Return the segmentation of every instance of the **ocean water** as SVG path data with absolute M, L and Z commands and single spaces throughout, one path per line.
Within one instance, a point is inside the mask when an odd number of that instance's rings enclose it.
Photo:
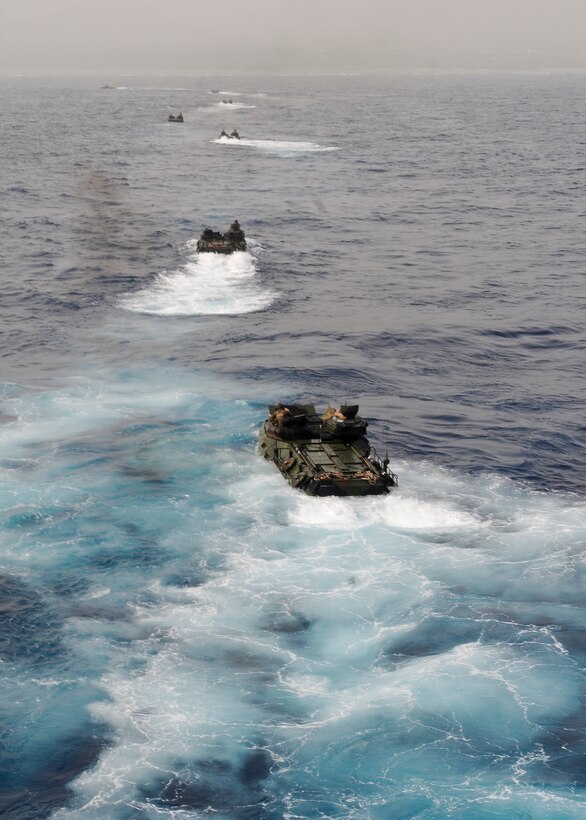
M 489 820 L 563 820 L 586 815 L 585 622 L 585 300 L 586 87 L 583 73 L 453 75 L 428 73 L 364 77 L 1 77 L 0 268 L 0 620 L 0 812 L 3 817 L 113 820 L 216 817 L 220 820 Z M 388 452 L 401 486 L 383 499 L 313 499 L 293 490 L 256 452 L 257 433 L 269 402 L 358 403 L 378 451 Z M 224 258 L 196 254 L 195 241 L 204 226 L 223 231 L 236 216 L 248 234 L 249 249 Z M 241 142 L 217 136 L 237 127 Z M 181 111 L 184 124 L 167 123 L 168 114 Z

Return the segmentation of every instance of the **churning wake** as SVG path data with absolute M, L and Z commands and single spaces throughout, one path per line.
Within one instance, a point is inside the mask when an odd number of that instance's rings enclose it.
M 224 101 L 220 101 L 219 103 L 215 103 L 213 107 L 217 108 L 229 110 L 234 109 L 251 109 L 257 106 L 248 104 L 242 102 Z
M 197 253 L 194 242 L 188 244 L 189 260 L 184 266 L 175 271 L 160 273 L 144 290 L 125 295 L 120 301 L 120 307 L 133 312 L 165 316 L 234 315 L 247 313 L 264 309 L 273 302 L 277 294 L 261 286 L 254 256 L 246 251 L 229 254 Z
M 306 141 L 291 141 L 242 138 L 238 139 L 222 136 L 212 141 L 218 144 L 251 148 L 272 153 L 283 156 L 292 156 L 300 154 L 306 154 L 337 151 L 339 148 L 335 146 L 323 146 L 317 143 Z
M 264 92 L 246 92 L 236 91 L 218 90 L 216 91 L 209 91 L 208 94 L 214 94 L 226 96 L 231 97 L 229 98 L 242 96 L 253 97 L 266 97 L 268 93 Z
M 578 571 L 586 518 L 583 500 L 561 494 L 538 494 L 488 474 L 474 478 L 421 463 L 393 462 L 402 486 L 387 498 L 313 500 L 290 488 L 274 467 L 255 454 L 257 430 L 267 408 L 254 397 L 256 388 L 193 373 L 155 369 L 91 375 L 64 389 L 33 394 L 15 386 L 3 388 L 4 408 L 17 419 L 0 430 L 3 585 L 19 596 L 17 616 L 6 622 L 15 638 L 4 658 L 0 691 L 9 749 L 26 749 L 27 768 L 13 776 L 33 793 L 38 770 L 70 766 L 67 807 L 56 812 L 58 818 L 186 817 L 387 820 L 391 818 L 583 818 L 584 769 L 580 751 L 586 735 L 582 707 L 584 681 L 577 663 L 582 597 Z

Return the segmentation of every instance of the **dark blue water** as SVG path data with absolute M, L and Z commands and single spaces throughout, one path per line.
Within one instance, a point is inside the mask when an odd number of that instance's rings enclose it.
M 586 152 L 586 88 L 582 74 L 349 77 L 0 78 L 0 260 L 1 678 L 0 813 L 11 818 L 219 817 L 226 820 L 452 818 L 576 818 L 585 816 L 584 625 L 585 322 L 584 317 Z M 380 451 L 388 447 L 401 489 L 385 499 L 310 499 L 292 490 L 254 450 L 267 403 L 283 398 L 317 403 L 358 401 Z M 223 230 L 238 216 L 250 240 L 249 251 L 224 258 L 197 256 L 194 242 L 204 226 Z M 238 127 L 241 142 L 218 141 L 219 131 Z M 165 122 L 182 110 L 184 125 Z

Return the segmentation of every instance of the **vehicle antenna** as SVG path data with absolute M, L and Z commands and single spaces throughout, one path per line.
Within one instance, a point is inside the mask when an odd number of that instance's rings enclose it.
M 386 422 L 385 449 L 385 461 L 388 466 L 389 460 L 389 441 L 390 419 L 390 406 L 387 402 Z

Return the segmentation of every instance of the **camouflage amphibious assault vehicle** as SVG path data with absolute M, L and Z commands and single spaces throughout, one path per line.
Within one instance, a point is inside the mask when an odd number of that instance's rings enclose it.
M 389 470 L 388 459 L 382 460 L 371 447 L 366 437 L 367 422 L 358 415 L 358 405 L 344 405 L 338 410 L 329 407 L 323 415 L 318 415 L 313 405 L 277 405 L 269 407 L 270 415 L 261 428 L 259 439 L 259 450 L 264 457 L 274 463 L 291 485 L 313 496 L 357 496 L 386 494 L 398 485 L 398 477 Z
M 197 250 L 200 252 L 207 252 L 229 254 L 238 251 L 245 251 L 247 246 L 246 244 L 245 233 L 236 219 L 225 233 L 218 232 L 205 228 L 197 242 Z

